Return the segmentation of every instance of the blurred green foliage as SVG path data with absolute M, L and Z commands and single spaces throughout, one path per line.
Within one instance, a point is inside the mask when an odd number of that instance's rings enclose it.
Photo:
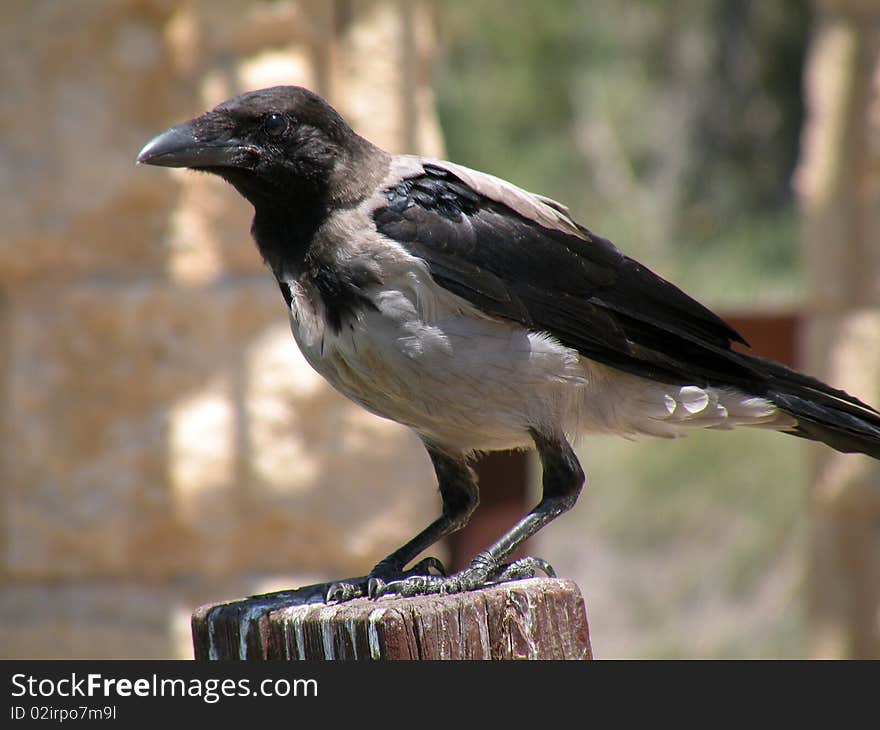
M 562 575 L 573 577 L 588 595 L 598 656 L 715 657 L 796 657 L 803 654 L 803 574 L 806 555 L 806 503 L 807 465 L 803 443 L 786 435 L 742 429 L 733 433 L 699 432 L 679 441 L 645 440 L 633 444 L 615 437 L 586 437 L 576 450 L 588 476 L 588 485 L 573 512 L 560 518 L 542 537 L 538 549 Z
M 800 298 L 802 286 L 798 260 L 798 227 L 789 183 L 797 156 L 803 112 L 801 72 L 810 19 L 807 1 L 775 0 L 771 4 L 745 0 L 616 0 L 480 1 L 447 0 L 438 5 L 446 54 L 437 82 L 438 106 L 450 159 L 495 174 L 566 203 L 582 222 L 699 298 L 717 306 L 790 303 Z
M 803 294 L 799 262 L 799 222 L 789 182 L 797 160 L 803 113 L 801 74 L 811 20 L 807 1 L 726 0 L 512 0 L 445 0 L 437 5 L 446 53 L 437 81 L 438 104 L 449 159 L 495 174 L 567 204 L 580 221 L 715 309 L 795 305 Z M 585 438 L 578 448 L 589 482 L 577 508 L 539 535 L 539 550 L 561 573 L 579 581 L 590 609 L 594 648 L 599 656 L 798 656 L 804 652 L 802 606 L 807 474 L 805 445 L 795 438 L 759 431 L 699 433 L 678 442 Z

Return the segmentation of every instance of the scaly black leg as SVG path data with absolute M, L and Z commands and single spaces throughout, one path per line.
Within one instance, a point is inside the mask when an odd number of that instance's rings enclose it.
M 584 483 L 584 474 L 568 442 L 561 436 L 548 437 L 532 429 L 531 434 L 536 445 L 543 466 L 543 494 L 539 504 L 487 550 L 480 552 L 465 570 L 450 576 L 417 575 L 387 584 L 379 591 L 379 595 L 393 593 L 404 596 L 432 593 L 453 593 L 473 590 L 490 584 L 534 576 L 538 569 L 553 577 L 554 573 L 545 561 L 534 558 L 524 558 L 509 564 L 504 563 L 520 544 L 575 504 Z
M 415 557 L 443 537 L 463 527 L 478 504 L 478 493 L 474 475 L 463 456 L 454 456 L 426 442 L 425 445 L 434 467 L 442 500 L 442 515 L 404 545 L 379 562 L 365 579 L 335 583 L 328 589 L 326 601 L 344 601 L 364 595 L 376 597 L 384 592 L 386 584 L 418 577 L 437 577 L 429 575 L 431 568 L 445 577 L 446 571 L 439 559 L 431 557 L 424 559 L 405 572 L 404 567 Z

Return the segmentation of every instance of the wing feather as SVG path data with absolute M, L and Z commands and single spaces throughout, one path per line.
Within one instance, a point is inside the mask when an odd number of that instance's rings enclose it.
M 731 344 L 745 340 L 723 320 L 664 279 L 573 220 L 564 205 L 527 192 L 500 179 L 442 161 L 401 156 L 391 168 L 391 181 L 384 192 L 386 203 L 372 211 L 377 230 L 425 261 L 436 282 L 490 315 L 512 320 L 534 330 L 545 331 L 585 356 L 633 374 L 685 386 L 734 388 L 767 400 L 797 419 L 792 434 L 825 442 L 840 451 L 862 451 L 880 459 L 880 413 L 852 396 L 774 362 L 733 350 Z
M 674 382 L 708 382 L 716 376 L 741 380 L 750 377 L 750 369 L 726 356 L 731 342 L 744 340 L 715 314 L 642 265 L 622 254 L 613 244 L 577 224 L 562 205 L 527 192 L 500 179 L 433 159 L 417 165 L 409 157 L 407 173 L 385 192 L 387 204 L 373 212 L 377 230 L 402 244 L 409 252 L 425 260 L 436 282 L 490 314 L 514 320 L 528 327 L 547 332 L 584 355 L 631 372 Z

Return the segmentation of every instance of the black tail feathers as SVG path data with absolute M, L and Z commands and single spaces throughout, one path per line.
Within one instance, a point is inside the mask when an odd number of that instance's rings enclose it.
M 790 433 L 797 436 L 822 442 L 839 451 L 847 453 L 863 453 L 880 460 L 880 412 L 845 392 L 833 388 L 818 380 L 791 370 L 775 362 L 758 358 L 749 357 L 753 365 L 758 367 L 767 378 L 764 396 L 782 410 L 795 418 L 798 424 Z

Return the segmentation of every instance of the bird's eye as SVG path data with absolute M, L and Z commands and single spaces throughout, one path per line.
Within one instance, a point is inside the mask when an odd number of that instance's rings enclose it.
M 283 114 L 277 113 L 270 113 L 263 119 L 263 129 L 269 136 L 276 137 L 280 136 L 286 131 L 288 124 L 287 118 Z

